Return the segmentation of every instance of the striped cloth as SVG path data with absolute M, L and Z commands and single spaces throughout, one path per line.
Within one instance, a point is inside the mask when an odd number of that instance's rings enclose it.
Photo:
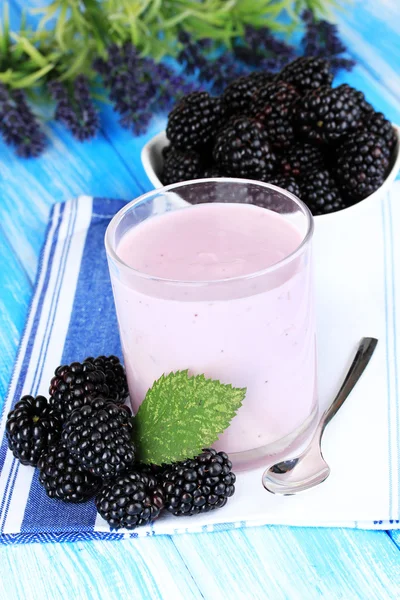
M 324 455 L 332 469 L 331 475 L 323 485 L 297 496 L 285 497 L 269 495 L 261 486 L 261 469 L 239 474 L 236 494 L 224 509 L 188 519 L 180 519 L 164 515 L 152 525 L 132 532 L 113 532 L 97 514 L 93 502 L 80 505 L 68 504 L 48 499 L 40 485 L 35 469 L 19 465 L 7 448 L 4 432 L 7 413 L 23 394 L 46 394 L 55 367 L 90 355 L 111 354 L 121 355 L 118 331 L 104 248 L 104 232 L 112 216 L 124 205 L 123 201 L 85 197 L 53 207 L 42 253 L 35 291 L 0 423 L 0 541 L 4 544 L 37 541 L 53 541 L 195 532 L 268 524 L 278 524 L 388 529 L 400 527 L 399 463 L 400 455 L 399 361 L 397 355 L 400 340 L 396 312 L 400 307 L 400 204 L 394 200 L 400 184 L 395 184 L 391 194 L 383 200 L 342 213 L 317 219 L 315 241 L 320 389 L 321 405 L 326 405 L 332 398 L 361 336 L 373 336 L 379 339 L 378 348 L 366 372 L 349 399 L 327 430 L 324 439 Z

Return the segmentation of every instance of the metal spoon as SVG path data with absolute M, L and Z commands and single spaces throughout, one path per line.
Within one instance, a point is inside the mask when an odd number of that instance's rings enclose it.
M 374 338 L 363 338 L 360 343 L 353 362 L 343 383 L 337 395 L 328 409 L 324 412 L 308 447 L 297 457 L 280 462 L 266 469 L 263 474 L 262 481 L 264 488 L 273 493 L 278 494 L 291 495 L 315 486 L 324 481 L 330 475 L 330 469 L 323 457 L 321 449 L 321 439 L 325 428 L 346 400 L 364 371 L 376 347 L 378 340 Z

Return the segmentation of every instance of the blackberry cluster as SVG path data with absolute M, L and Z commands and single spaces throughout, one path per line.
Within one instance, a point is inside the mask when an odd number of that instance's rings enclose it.
M 268 140 L 267 134 L 259 121 L 246 117 L 232 118 L 216 137 L 213 153 L 213 157 L 216 164 L 231 177 L 249 177 L 253 179 L 262 178 L 274 171 L 276 159 L 275 155 Z
M 234 492 L 235 476 L 232 472 L 232 465 L 226 454 L 210 449 L 204 450 L 198 457 L 168 466 L 144 465 L 136 462 L 136 450 L 133 440 L 133 419 L 130 409 L 119 401 L 128 392 L 124 369 L 116 356 L 100 356 L 96 358 L 89 357 L 82 362 L 58 367 L 50 385 L 50 390 L 64 394 L 81 386 L 85 393 L 78 393 L 78 406 L 67 412 L 61 398 L 59 402 L 64 412 L 64 424 L 60 415 L 43 396 L 24 396 L 9 414 L 6 423 L 6 432 L 9 448 L 23 465 L 37 466 L 39 482 L 49 498 L 70 503 L 82 503 L 94 498 L 97 510 L 113 529 L 132 529 L 145 525 L 159 517 L 164 508 L 175 515 L 191 515 L 223 507 Z M 113 398 L 98 394 L 99 386 L 113 393 Z M 101 372 L 102 378 L 92 377 Z
M 280 149 L 289 147 L 294 141 L 295 137 L 294 122 L 293 118 L 294 112 L 294 107 L 300 95 L 293 86 L 283 81 L 277 81 L 269 84 L 260 89 L 254 100 L 251 110 L 252 116 L 263 125 L 271 144 L 275 147 Z
M 165 509 L 177 516 L 190 516 L 223 507 L 234 493 L 236 477 L 232 470 L 232 464 L 226 454 L 212 449 L 205 449 L 198 457 L 174 464 L 166 468 L 162 475 L 162 488 L 165 498 Z
M 15 457 L 24 465 L 36 466 L 42 452 L 59 439 L 61 434 L 61 420 L 59 414 L 50 407 L 46 398 L 42 396 L 33 397 L 29 395 L 25 395 L 16 404 L 14 408 L 8 415 L 6 423 L 6 435 L 9 447 Z
M 222 100 L 223 106 L 226 116 L 250 116 L 250 112 L 255 94 L 257 94 L 258 90 L 274 80 L 274 75 L 267 72 L 255 72 L 247 76 L 242 76 L 235 80 L 227 86 L 222 95 Z
M 296 197 L 300 197 L 301 193 L 299 184 L 294 177 L 286 174 L 281 174 L 268 179 L 268 183 L 275 185 L 281 188 L 286 190 L 296 196 Z
M 203 178 L 204 173 L 204 165 L 203 158 L 198 152 L 187 150 L 181 150 L 174 148 L 170 148 L 164 161 L 163 170 L 163 183 L 166 185 L 174 183 L 178 181 Z
M 186 96 L 175 105 L 169 116 L 167 130 L 167 136 L 173 146 L 182 150 L 196 150 L 208 144 L 212 139 L 215 129 L 219 124 L 221 116 L 221 103 L 218 98 L 210 97 L 208 93 L 204 91 L 202 92 L 193 92 Z
M 205 92 L 189 95 L 171 113 L 168 120 L 167 135 L 171 143 L 164 154 L 164 168 L 160 178 L 166 184 L 193 179 L 221 177 L 237 177 L 268 182 L 288 190 L 301 198 L 316 215 L 337 211 L 350 206 L 370 195 L 381 186 L 388 173 L 398 139 L 394 128 L 382 113 L 377 112 L 366 100 L 363 93 L 346 84 L 332 87 L 333 74 L 329 62 L 318 56 L 300 57 L 285 66 L 280 73 L 258 72 L 237 78 L 226 87 L 220 98 L 211 99 Z M 266 194 L 251 194 L 245 201 L 265 205 Z M 215 201 L 214 194 L 207 201 Z M 194 193 L 192 202 L 198 202 Z M 275 204 L 270 197 L 267 203 Z M 219 107 L 213 112 L 211 106 Z
M 369 132 L 357 132 L 347 137 L 337 149 L 336 164 L 336 177 L 342 188 L 352 197 L 356 199 L 361 199 L 366 197 L 373 193 L 384 182 L 385 174 L 390 162 L 391 153 L 386 141 L 384 138 Z
M 95 358 L 91 357 L 87 357 L 83 362 L 93 364 L 96 368 L 98 370 L 102 371 L 105 375 L 105 380 L 108 387 L 108 393 L 109 397 L 114 398 L 116 403 L 121 403 L 125 400 L 129 393 L 126 376 L 124 368 L 120 362 L 119 358 L 113 355 L 107 356 L 102 355 Z
M 135 450 L 131 439 L 133 427 L 130 410 L 125 406 L 119 406 L 106 398 L 99 397 L 92 400 L 81 408 L 74 410 L 65 424 L 62 435 L 62 439 L 69 452 L 84 469 L 97 476 L 105 479 L 115 476 L 125 471 L 133 464 L 135 457 Z
M 307 93 L 300 101 L 297 108 L 297 125 L 300 135 L 310 142 L 319 144 L 335 142 L 348 133 L 357 129 L 361 124 L 361 109 L 351 87 L 344 84 L 336 88 L 325 86 Z
M 145 525 L 159 516 L 164 507 L 164 495 L 161 487 L 156 478 L 150 474 L 137 469 L 125 473 L 115 478 L 109 483 L 105 483 L 96 498 L 96 507 L 100 515 L 108 522 L 111 527 L 116 529 L 121 528 L 131 529 Z
M 302 94 L 319 88 L 323 86 L 329 86 L 332 84 L 333 74 L 330 69 L 330 65 L 328 61 L 322 58 L 310 57 L 300 57 L 284 67 L 278 76 L 278 80 L 283 81 L 293 86 Z
M 280 156 L 278 168 L 281 173 L 287 176 L 291 176 L 296 179 L 300 179 L 309 172 L 316 170 L 323 170 L 325 166 L 324 156 L 320 148 L 304 143 L 298 142 L 292 146 L 284 153 Z
M 88 357 L 82 363 L 74 362 L 69 365 L 62 365 L 57 368 L 50 384 L 49 391 L 50 397 L 49 404 L 60 414 L 63 423 L 73 411 L 85 405 L 93 398 L 97 396 L 103 396 L 109 398 L 116 403 L 123 403 L 128 394 L 127 382 L 124 369 L 120 363 L 118 358 L 114 356 L 101 356 L 97 358 Z
M 329 172 L 325 171 L 312 171 L 301 181 L 300 196 L 307 198 L 307 204 L 313 215 L 315 216 L 337 211 L 345 208 L 349 205 L 343 201 L 341 194 L 334 179 L 332 177 Z
M 58 367 L 50 384 L 51 397 L 49 403 L 44 396 L 24 396 L 9 414 L 6 423 L 6 432 L 9 448 L 21 463 L 39 467 L 39 480 L 49 497 L 69 502 L 83 502 L 94 496 L 101 487 L 102 480 L 128 469 L 133 463 L 135 451 L 131 438 L 132 424 L 130 409 L 120 404 L 128 393 L 125 371 L 116 356 L 100 356 L 86 358 L 82 363 L 76 362 Z
M 386 142 L 385 146 L 391 150 L 395 147 L 397 139 L 395 131 L 391 123 L 386 119 L 382 113 L 378 112 L 372 112 L 365 115 L 363 123 L 365 130 L 366 131 L 382 139 Z
M 85 502 L 94 496 L 99 490 L 101 486 L 101 480 L 83 469 L 80 465 L 69 453 L 65 446 L 61 443 L 50 446 L 46 451 L 42 453 L 37 465 L 39 470 L 39 481 L 45 489 L 46 493 L 50 498 L 75 503 Z

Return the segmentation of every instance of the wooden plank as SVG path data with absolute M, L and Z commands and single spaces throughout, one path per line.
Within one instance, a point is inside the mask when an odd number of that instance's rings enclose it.
M 263 527 L 219 533 L 133 540 L 56 545 L 32 545 L 0 549 L 0 597 L 15 598 L 52 598 L 56 597 L 103 598 L 221 598 L 278 598 L 300 599 L 309 598 L 383 600 L 399 596 L 399 555 L 393 542 L 384 532 L 371 532 Z M 6 201 L 8 206 L 0 213 L 15 247 L 27 246 L 18 254 L 26 257 L 31 253 L 28 263 L 31 278 L 35 268 L 35 262 L 48 210 L 57 195 L 60 200 L 80 192 L 129 197 L 129 189 L 135 190 L 132 196 L 149 187 L 140 164 L 138 154 L 145 138 L 136 138 L 116 126 L 116 116 L 107 108 L 103 113 L 104 138 L 84 147 L 70 139 L 59 127 L 52 128 L 54 139 L 51 145 L 60 150 L 37 161 L 16 161 L 10 153 L 7 170 L 8 187 L 1 191 L 1 202 Z M 360 67 L 345 79 L 362 89 L 368 89 L 368 98 L 381 110 L 383 87 L 375 82 L 369 71 Z M 396 111 L 394 98 L 385 96 L 386 111 Z M 153 122 L 149 135 L 161 129 L 165 121 L 161 119 Z M 122 193 L 112 194 L 117 178 Z M 116 152 L 111 150 L 107 140 L 111 140 Z M 13 227 L 15 214 L 19 225 Z M 42 0 L 29 3 L 39 6 Z M 20 6 L 29 4 L 18 0 Z M 18 193 L 13 195 L 15 185 Z
M 39 159 L 17 159 L 13 150 L 0 141 L 1 168 L 0 175 L 0 218 L 9 241 L 20 260 L 25 266 L 29 277 L 33 281 L 37 266 L 37 259 L 41 246 L 50 208 L 53 203 L 70 199 L 80 194 L 131 199 L 137 196 L 140 192 L 135 180 L 123 162 L 102 133 L 94 140 L 83 143 L 78 142 L 61 126 L 53 122 L 44 128 L 50 142 L 45 152 Z M 11 22 L 16 24 L 18 16 L 14 7 L 11 11 Z
M 131 199 L 140 193 L 137 184 L 107 140 L 101 135 L 91 142 L 81 144 L 73 139 L 65 130 L 57 125 L 45 128 L 51 144 L 39 159 L 16 159 L 12 150 L 1 143 L 2 167 L 0 218 L 11 245 L 33 281 L 36 272 L 38 256 L 41 246 L 50 208 L 53 203 L 70 199 L 81 194 Z
M 325 529 L 278 527 L 263 527 L 251 529 L 198 535 L 196 544 L 193 535 L 180 535 L 173 538 L 174 544 L 179 550 L 205 598 L 225 598 L 261 600 L 269 599 L 278 600 L 332 600 L 336 599 L 355 600 L 393 600 L 400 597 L 400 554 L 385 532 L 373 532 L 356 530 Z
M 400 549 L 400 530 L 396 530 L 388 532 L 392 540 L 396 546 Z
M 129 539 L 118 541 L 97 541 L 55 544 L 32 544 L 17 546 L 0 546 L 0 598 L 10 600 L 76 600 L 201 600 L 203 597 L 170 538 L 164 536 L 159 538 Z
M 349 45 L 353 54 L 376 79 L 400 100 L 400 77 L 398 67 L 400 63 L 400 3 L 396 0 L 386 0 L 382 3 L 375 0 L 357 0 L 351 4 L 346 6 L 336 14 L 340 29 L 341 36 L 345 43 Z
M 41 158 L 33 160 L 21 160 L 16 158 L 12 150 L 0 143 L 1 164 L 0 191 L 0 220 L 6 233 L 0 234 L 0 255 L 3 259 L 0 280 L 1 297 L 0 340 L 1 371 L 0 408 L 10 376 L 18 342 L 22 332 L 27 308 L 50 208 L 54 202 L 67 200 L 79 194 L 84 194 L 131 199 L 140 193 L 137 183 L 103 134 L 91 142 L 81 144 L 55 123 L 45 129 L 50 139 L 49 147 Z M 124 598 L 200 598 L 197 587 L 172 543 L 167 537 L 162 540 L 145 539 L 134 546 L 135 540 L 127 540 L 118 544 L 99 542 L 58 545 L 29 545 L 10 548 L 0 547 L 0 598 L 50 598 L 59 597 L 100 598 L 107 589 L 107 597 Z M 54 561 L 64 566 L 54 568 Z M 76 595 L 70 592 L 75 587 Z
M 32 287 L 28 278 L 22 266 L 18 261 L 5 236 L 4 232 L 0 227 L 0 254 L 2 267 L 0 269 L 0 391 L 0 410 L 9 382 L 16 352 L 25 321 Z

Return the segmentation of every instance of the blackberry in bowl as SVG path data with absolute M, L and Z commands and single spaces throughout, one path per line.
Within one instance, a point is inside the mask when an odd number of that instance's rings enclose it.
M 203 121 L 208 131 L 206 142 L 197 145 L 197 128 L 192 139 L 181 135 L 180 141 L 185 147 L 169 144 L 163 131 L 147 143 L 142 152 L 142 160 L 145 171 L 156 188 L 173 182 L 216 177 L 235 177 L 270 182 L 307 199 L 313 196 L 314 215 L 319 217 L 348 209 L 359 210 L 369 202 L 378 200 L 386 193 L 400 169 L 399 139 L 400 130 L 370 104 L 362 92 L 347 84 L 332 87 L 332 75 L 324 59 L 301 57 L 289 64 L 276 76 L 261 72 L 238 78 L 228 86 L 214 106 L 219 106 L 219 119 L 215 117 L 214 128 L 210 131 L 208 117 Z M 205 96 L 195 102 L 207 104 L 210 100 Z M 335 182 L 328 195 L 326 181 Z M 309 175 L 317 172 L 321 174 L 312 182 Z
M 215 141 L 213 152 L 213 157 L 216 164 L 230 176 L 254 179 L 258 179 L 264 175 L 272 173 L 275 169 L 276 157 L 274 152 L 271 147 L 266 131 L 258 121 L 254 119 L 245 117 L 240 117 L 231 119 L 219 133 Z

